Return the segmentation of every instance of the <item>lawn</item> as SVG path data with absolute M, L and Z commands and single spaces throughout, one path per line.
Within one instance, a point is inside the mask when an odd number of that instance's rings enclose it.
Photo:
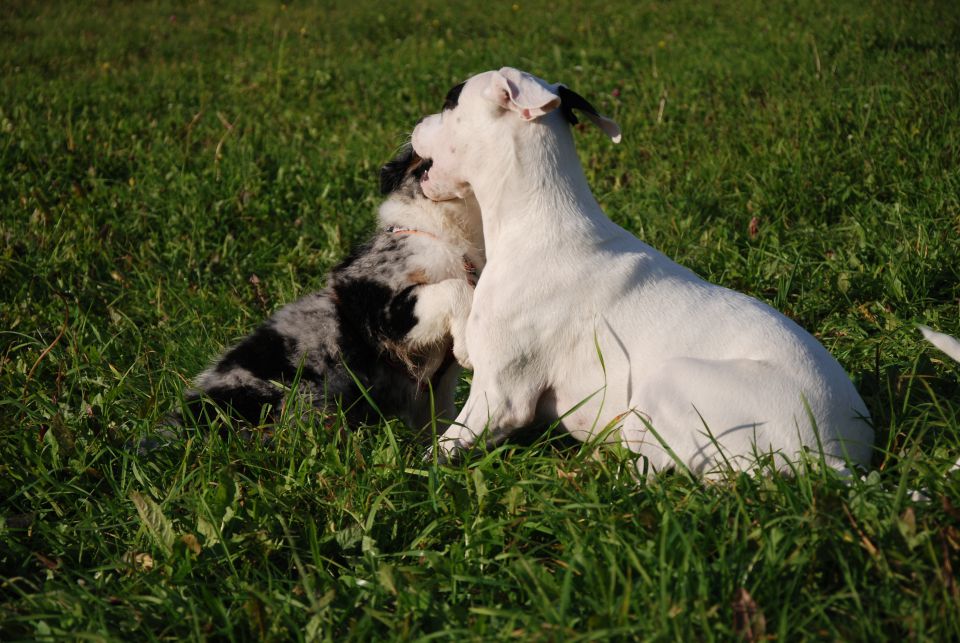
M 375 639 L 916 640 L 960 640 L 960 471 L 948 472 L 960 454 L 960 366 L 920 340 L 917 322 L 960 336 L 960 4 L 953 2 L 649 2 L 389 3 L 357 0 L 315 6 L 261 2 L 141 3 L 3 2 L 0 15 L 0 640 Z M 142 456 L 128 447 L 175 405 L 186 380 L 278 306 L 321 286 L 327 270 L 370 232 L 378 203 L 377 172 L 422 115 L 438 110 L 448 88 L 475 72 L 513 65 L 571 86 L 620 123 L 625 135 L 617 147 L 591 128 L 575 135 L 595 195 L 613 220 L 712 281 L 766 300 L 815 334 L 848 370 L 871 410 L 879 437 L 872 473 L 849 484 L 815 468 L 805 476 L 737 475 L 708 486 L 679 473 L 636 481 L 630 458 L 617 449 L 542 438 L 531 445 L 508 445 L 458 466 L 424 465 L 410 429 L 392 421 L 340 431 L 322 422 L 288 422 L 268 448 L 226 434 L 205 436 Z

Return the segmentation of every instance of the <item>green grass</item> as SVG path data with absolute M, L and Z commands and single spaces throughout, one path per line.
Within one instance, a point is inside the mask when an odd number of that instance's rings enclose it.
M 915 322 L 960 336 L 960 5 L 950 2 L 651 3 L 531 2 L 461 6 L 430 0 L 396 7 L 358 0 L 325 8 L 265 3 L 3 3 L 0 15 L 0 639 L 307 639 L 436 638 L 567 640 L 606 638 L 706 640 L 736 638 L 748 591 L 767 635 L 782 640 L 958 640 L 960 630 L 960 473 L 944 473 L 960 454 L 960 367 L 920 341 Z M 849 486 L 829 475 L 736 477 L 706 486 L 676 474 L 637 483 L 619 451 L 541 441 L 529 447 L 508 446 L 458 467 L 423 466 L 409 430 L 395 423 L 340 432 L 309 423 L 281 426 L 272 449 L 214 436 L 144 457 L 128 451 L 126 442 L 149 431 L 206 361 L 279 305 L 320 286 L 326 270 L 369 232 L 378 200 L 376 172 L 420 116 L 436 110 L 451 83 L 506 63 L 570 85 L 620 122 L 625 136 L 617 147 L 590 129 L 576 135 L 588 177 L 610 216 L 699 274 L 770 302 L 816 334 L 852 374 L 879 428 L 874 474 Z M 911 501 L 908 489 L 926 489 L 930 502 Z

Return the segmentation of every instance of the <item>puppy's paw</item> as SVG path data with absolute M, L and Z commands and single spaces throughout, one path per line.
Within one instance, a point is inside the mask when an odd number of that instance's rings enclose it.
M 454 337 L 453 348 L 453 354 L 458 363 L 464 368 L 469 370 L 473 370 L 473 366 L 466 349 L 466 343 L 462 337 L 460 338 Z
M 464 368 L 469 370 L 473 370 L 473 366 L 469 356 L 466 338 L 466 329 L 469 312 L 469 308 L 459 310 L 459 314 L 455 315 L 451 321 L 450 330 L 453 341 L 453 354 L 459 364 Z
M 446 465 L 449 461 L 441 447 L 435 450 L 432 446 L 427 448 L 422 458 L 422 462 L 425 464 L 431 464 L 435 462 L 439 465 Z

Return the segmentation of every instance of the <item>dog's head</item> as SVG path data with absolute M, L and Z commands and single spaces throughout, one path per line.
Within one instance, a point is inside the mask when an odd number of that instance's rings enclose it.
M 405 193 L 409 196 L 413 197 L 420 193 L 419 181 L 424 173 L 429 169 L 431 162 L 423 159 L 415 153 L 412 145 L 408 143 L 401 147 L 397 155 L 383 166 L 380 170 L 380 192 L 382 196 L 386 196 L 397 193 Z
M 385 227 L 391 226 L 421 228 L 429 231 L 444 230 L 459 236 L 470 245 L 482 251 L 483 247 L 482 225 L 479 207 L 472 193 L 466 192 L 462 198 L 454 197 L 442 200 L 433 200 L 424 195 L 422 188 L 422 178 L 432 165 L 432 161 L 425 160 L 415 153 L 412 144 L 406 143 L 395 156 L 380 169 L 380 192 L 386 198 L 379 211 L 381 225 Z
M 560 84 L 551 84 L 526 72 L 504 66 L 501 70 L 482 73 L 451 89 L 440 112 L 422 119 L 415 129 L 412 138 L 413 147 L 420 157 L 430 159 L 432 166 L 422 174 L 421 186 L 425 194 L 432 199 L 441 200 L 461 197 L 470 192 L 473 177 L 479 172 L 489 172 L 492 165 L 510 163 L 519 147 L 529 147 L 531 137 L 543 136 L 544 128 L 567 128 L 578 121 L 572 110 L 578 110 L 616 142 L 620 140 L 620 130 L 616 123 L 604 117 L 582 96 Z

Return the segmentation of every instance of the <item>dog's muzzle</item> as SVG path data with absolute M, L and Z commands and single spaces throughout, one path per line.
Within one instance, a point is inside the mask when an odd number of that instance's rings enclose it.
M 418 181 L 422 181 L 428 174 L 429 169 L 432 167 L 433 161 L 432 159 L 420 159 L 421 162 L 413 169 L 412 174 Z

